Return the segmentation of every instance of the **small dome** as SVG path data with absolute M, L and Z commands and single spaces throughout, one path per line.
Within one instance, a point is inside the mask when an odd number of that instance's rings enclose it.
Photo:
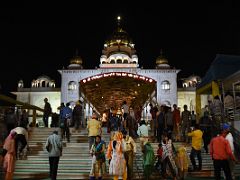
M 163 69 L 170 68 L 170 65 L 168 63 L 168 59 L 163 56 L 163 53 L 161 49 L 160 54 L 160 55 L 156 60 L 156 68 L 159 69 Z
M 45 80 L 51 81 L 51 78 L 50 77 L 45 75 L 43 75 L 39 76 L 36 80 L 36 81 L 40 81 Z
M 81 65 L 82 63 L 83 62 L 81 57 L 80 56 L 76 56 L 74 57 L 70 60 L 70 64 L 76 64 Z
M 24 86 L 23 80 L 19 80 L 18 84 L 18 88 L 23 88 Z
M 160 52 L 160 56 L 157 57 L 156 62 L 157 65 L 168 65 L 168 59 L 163 56 L 163 51 L 161 48 Z
M 164 64 L 168 64 L 168 59 L 167 59 L 161 55 L 156 59 L 156 63 L 157 65 Z

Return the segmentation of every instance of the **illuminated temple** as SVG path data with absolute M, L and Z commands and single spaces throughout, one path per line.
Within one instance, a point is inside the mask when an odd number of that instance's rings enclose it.
M 149 102 L 159 105 L 165 104 L 170 106 L 177 102 L 177 75 L 179 70 L 171 67 L 167 59 L 163 57 L 162 52 L 156 60 L 156 69 L 146 69 L 140 68 L 137 54 L 132 40 L 126 31 L 122 27 L 120 23 L 120 17 L 118 17 L 118 23 L 117 27 L 111 36 L 105 41 L 100 59 L 99 67 L 94 69 L 86 69 L 82 66 L 83 60 L 80 56 L 77 55 L 71 59 L 68 68 L 66 69 L 59 70 L 61 77 L 61 102 L 74 102 L 79 99 L 83 99 L 85 104 L 86 114 L 91 113 L 92 108 L 100 113 L 111 107 L 117 108 L 120 107 L 123 101 L 127 101 L 128 105 L 136 106 L 140 105 L 146 108 Z
M 24 80 L 19 80 L 18 85 L 17 92 L 11 92 L 17 96 L 17 100 L 23 105 L 29 104 L 29 117 L 37 117 L 36 121 L 39 128 L 34 127 L 30 127 L 28 144 L 30 149 L 26 157 L 17 160 L 14 175 L 14 179 L 49 179 L 49 159 L 45 148 L 46 140 L 50 133 L 56 131 L 56 127 L 50 125 L 51 117 L 49 121 L 49 128 L 45 128 L 42 122 L 41 110 L 44 106 L 44 98 L 48 98 L 54 112 L 59 112 L 59 106 L 61 102 L 65 103 L 70 103 L 73 109 L 77 101 L 81 101 L 84 108 L 83 128 L 79 131 L 72 127 L 70 129 L 71 133 L 70 142 L 66 138 L 61 140 L 64 144 L 62 157 L 59 161 L 59 165 L 57 179 L 90 179 L 89 174 L 92 168 L 93 157 L 89 152 L 89 132 L 84 126 L 94 110 L 102 116 L 106 109 L 114 108 L 116 109 L 121 107 L 123 102 L 126 101 L 128 105 L 134 108 L 141 106 L 143 110 L 141 118 L 149 122 L 151 117 L 149 103 L 158 106 L 164 105 L 172 107 L 176 103 L 182 112 L 185 103 L 190 111 L 196 111 L 197 119 L 208 110 L 206 105 L 210 105 L 216 95 L 223 95 L 227 92 L 232 92 L 234 101 L 228 101 L 234 103 L 232 107 L 226 105 L 225 97 L 222 96 L 224 101 L 225 122 L 230 124 L 235 146 L 236 157 L 239 157 L 240 148 L 240 81 L 240 56 L 221 55 L 217 55 L 203 79 L 198 76 L 193 75 L 187 78 L 182 78 L 182 86 L 178 84 L 179 80 L 177 76 L 180 70 L 173 68 L 161 52 L 155 61 L 156 65 L 154 69 L 145 69 L 139 67 L 139 60 L 135 49 L 135 45 L 129 35 L 122 27 L 120 23 L 120 17 L 118 17 L 117 26 L 115 30 L 104 43 L 102 53 L 99 60 L 99 65 L 92 69 L 85 69 L 83 66 L 84 59 L 77 53 L 74 57 L 70 59 L 68 67 L 57 71 L 61 74 L 61 88 L 55 87 L 55 81 L 49 77 L 45 75 L 40 76 L 33 80 L 29 88 L 24 86 Z M 202 149 L 201 154 L 203 161 L 201 169 L 187 172 L 186 179 L 212 179 L 214 175 L 213 163 L 212 158 L 206 149 Z M 133 168 L 134 179 L 144 179 L 144 156 L 142 150 L 140 141 L 136 138 L 137 151 L 133 159 L 134 163 Z M 178 149 L 184 147 L 187 155 L 194 151 L 191 144 L 179 141 L 174 143 L 174 147 Z M 151 133 L 148 139 L 152 146 L 155 152 L 158 152 L 159 144 L 152 135 L 154 131 L 148 131 Z M 106 127 L 103 127 L 100 134 L 107 145 L 111 139 Z M 210 123 L 211 133 L 204 137 L 209 138 L 216 133 L 212 128 L 214 124 L 211 115 L 209 124 L 203 124 L 206 128 Z M 164 176 L 156 170 L 150 175 L 150 179 L 160 179 Z M 239 179 L 240 171 L 240 167 L 237 162 L 234 171 L 235 179 Z M 109 180 L 114 178 L 110 173 L 103 174 L 103 179 Z M 195 169 L 190 162 L 188 170 Z M 60 135 L 61 128 L 57 128 Z M 148 59 L 143 59 L 146 64 Z M 36 106 L 41 107 L 36 110 Z M 108 162 L 105 167 L 109 167 Z M 34 122 L 33 118 L 29 121 Z M 35 105 L 34 109 L 31 105 Z

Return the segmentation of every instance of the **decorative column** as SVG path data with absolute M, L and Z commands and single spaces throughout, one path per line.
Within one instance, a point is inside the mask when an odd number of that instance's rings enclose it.
M 160 79 L 157 80 L 156 89 L 156 97 L 157 103 L 160 107 L 161 103 L 161 83 Z

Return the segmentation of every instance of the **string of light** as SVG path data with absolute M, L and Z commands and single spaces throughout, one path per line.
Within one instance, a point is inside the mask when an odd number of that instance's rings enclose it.
M 112 73 L 107 73 L 96 75 L 86 78 L 81 81 L 84 83 L 89 82 L 89 81 L 98 79 L 106 77 L 128 77 L 136 79 L 143 80 L 147 82 L 150 82 L 151 83 L 156 81 L 152 79 L 147 77 L 135 74 L 123 72 L 110 72 Z

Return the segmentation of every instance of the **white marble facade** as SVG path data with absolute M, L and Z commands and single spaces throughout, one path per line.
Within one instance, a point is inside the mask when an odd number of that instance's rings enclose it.
M 156 81 L 157 83 L 156 94 L 157 104 L 160 105 L 164 104 L 169 105 L 177 104 L 177 74 L 180 70 L 172 69 L 151 69 L 129 68 L 107 68 L 109 69 L 104 68 L 104 69 L 99 68 L 97 69 L 75 69 L 59 70 L 60 73 L 62 78 L 61 79 L 61 102 L 65 102 L 64 103 L 73 101 L 73 102 L 77 101 L 80 97 L 78 96 L 80 95 L 79 91 L 80 81 L 89 77 L 111 72 L 121 72 L 130 73 L 147 77 L 152 79 Z M 164 88 L 162 84 L 165 82 L 169 82 L 169 88 L 165 89 Z M 71 85 L 71 84 L 75 84 L 73 89 Z

